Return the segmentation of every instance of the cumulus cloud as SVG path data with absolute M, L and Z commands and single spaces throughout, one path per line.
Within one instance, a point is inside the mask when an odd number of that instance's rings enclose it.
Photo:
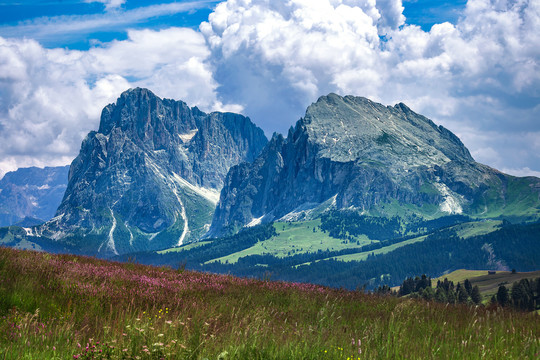
M 275 131 L 286 132 L 318 96 L 333 92 L 363 96 L 391 105 L 400 101 L 453 131 L 463 140 L 477 160 L 517 175 L 536 174 L 540 169 L 540 2 L 536 0 L 469 0 L 458 22 L 437 24 L 427 31 L 404 21 L 402 0 L 229 0 L 219 4 L 197 31 L 179 28 L 130 31 L 126 41 L 114 41 L 83 51 L 43 48 L 37 41 L 0 38 L 0 142 L 0 172 L 19 166 L 67 163 L 77 153 L 82 137 L 98 125 L 100 109 L 128 87 L 139 86 L 149 87 L 160 96 L 181 99 L 205 109 L 242 111 L 270 134 Z M 0 34 L 40 38 L 64 35 L 71 31 L 86 32 L 126 25 L 149 17 L 186 11 L 190 6 L 196 9 L 210 0 L 155 5 L 123 12 L 120 19 L 114 10 L 100 16 L 43 19 L 0 29 Z M 105 1 L 111 9 L 122 1 Z
M 396 29 L 400 26 L 404 24 L 405 20 L 403 13 L 404 8 L 401 0 L 378 0 L 375 4 L 381 15 L 379 23 L 379 27 L 383 29 L 388 28 L 392 29 Z
M 539 1 L 469 0 L 462 16 L 456 24 L 444 23 L 435 25 L 427 32 L 415 25 L 405 25 L 401 0 L 331 0 L 272 2 L 264 0 L 230 0 L 220 4 L 200 28 L 211 48 L 216 80 L 220 83 L 219 93 L 229 102 L 241 102 L 249 115 L 260 123 L 267 132 L 277 130 L 284 132 L 318 96 L 330 92 L 359 95 L 389 104 L 401 101 L 449 128 L 463 138 L 477 160 L 500 168 L 511 162 L 514 169 L 529 168 L 540 169 L 540 158 L 532 143 L 524 143 L 522 139 L 540 131 L 540 46 L 540 5 Z
M 91 130 L 98 129 L 100 110 L 107 104 L 115 101 L 121 92 L 133 86 L 150 87 L 158 96 L 185 100 L 192 106 L 196 105 L 205 110 L 228 108 L 217 100 L 216 91 L 217 84 L 213 78 L 211 70 L 205 62 L 210 53 L 201 34 L 193 30 L 184 28 L 173 28 L 159 31 L 130 31 L 126 41 L 116 41 L 85 51 L 73 51 L 62 49 L 46 49 L 34 40 L 7 40 L 0 37 L 0 143 L 0 168 L 2 173 L 23 166 L 63 165 L 70 162 L 78 152 L 82 138 Z M 233 106 L 232 110 L 242 110 Z

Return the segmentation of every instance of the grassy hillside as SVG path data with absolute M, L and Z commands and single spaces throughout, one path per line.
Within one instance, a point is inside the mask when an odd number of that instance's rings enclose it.
M 378 249 L 366 251 L 359 251 L 363 246 L 380 242 L 386 239 L 371 239 L 364 234 L 351 236 L 345 239 L 334 237 L 321 230 L 321 218 L 315 220 L 291 222 L 278 222 L 274 223 L 276 234 L 245 249 L 205 261 L 205 264 L 216 263 L 236 264 L 241 257 L 257 255 L 269 255 L 281 258 L 302 254 L 315 253 L 321 251 L 336 252 L 344 250 L 357 250 L 352 254 L 347 254 L 336 256 L 330 256 L 324 259 L 330 259 L 344 261 L 365 261 L 370 254 L 386 254 L 404 246 L 425 240 L 426 235 L 413 236 L 398 242 L 385 245 Z M 494 220 L 481 221 L 464 223 L 453 226 L 459 236 L 465 238 L 487 234 L 496 230 L 502 221 Z M 180 248 L 167 250 L 161 254 L 172 251 L 179 251 L 191 249 L 195 245 L 187 245 Z
M 251 280 L 224 275 L 215 275 L 139 265 L 131 263 L 124 264 L 68 255 L 57 255 L 0 248 L 0 359 L 387 359 L 422 358 L 463 359 L 536 359 L 540 351 L 540 323 L 535 315 L 494 308 L 445 305 L 392 297 L 382 297 L 312 285 Z
M 472 280 L 477 277 L 483 276 L 488 274 L 488 270 L 473 270 L 459 269 L 449 273 L 433 279 L 433 282 L 442 281 L 446 279 L 455 283 L 462 282 L 467 279 Z
M 522 279 L 534 279 L 540 277 L 540 271 L 524 272 L 519 272 L 513 273 L 509 271 L 498 271 L 494 274 L 489 275 L 487 270 L 468 270 L 460 269 L 433 280 L 433 284 L 436 284 L 437 280 L 443 280 L 446 278 L 454 283 L 461 282 L 468 278 L 472 285 L 473 286 L 477 285 L 483 297 L 489 299 L 492 295 L 496 294 L 499 286 L 504 285 L 510 289 L 513 283 L 518 282 Z
M 367 259 L 369 254 L 378 255 L 384 255 L 404 246 L 424 241 L 427 237 L 427 235 L 422 235 L 414 238 L 387 245 L 375 250 L 333 257 L 331 259 L 342 261 L 363 261 Z M 455 230 L 457 235 L 464 239 L 467 239 L 474 236 L 485 235 L 497 230 L 497 226 L 501 224 L 501 221 L 489 220 L 490 221 L 470 222 L 453 226 L 449 228 Z
M 338 239 L 330 236 L 319 228 L 321 223 L 320 218 L 315 220 L 294 222 L 277 222 L 273 224 L 277 234 L 268 239 L 259 242 L 251 247 L 235 253 L 208 261 L 207 263 L 215 262 L 228 263 L 232 264 L 237 262 L 239 258 L 251 255 L 272 255 L 281 258 L 297 254 L 312 253 L 319 251 L 337 251 L 347 249 L 355 249 L 378 240 L 371 240 L 366 236 L 359 236 L 354 238 L 354 241 L 346 241 L 342 239 Z
M 435 219 L 428 219 L 412 216 L 407 219 L 395 217 L 381 219 L 351 211 L 331 211 L 314 220 L 265 224 L 243 229 L 239 234 L 217 239 L 210 239 L 176 248 L 153 252 L 132 253 L 114 258 L 123 261 L 135 260 L 142 263 L 261 278 L 307 282 L 329 286 L 356 289 L 364 286 L 369 290 L 384 285 L 394 286 L 402 283 L 405 278 L 422 274 L 434 277 L 462 268 L 499 269 L 515 269 L 519 271 L 536 271 L 540 262 L 540 223 L 514 224 L 500 220 L 475 220 L 463 215 L 453 215 Z M 34 249 L 57 253 L 75 252 L 76 248 L 67 248 L 62 243 L 27 235 L 25 229 L 13 227 L 0 229 L 0 244 L 15 247 L 27 246 Z
M 332 236 L 317 226 L 318 221 L 265 224 L 245 229 L 236 235 L 206 241 L 165 251 L 130 254 L 116 259 L 123 261 L 134 259 L 142 263 L 160 265 L 252 277 L 307 282 L 329 286 L 356 289 L 365 285 L 370 290 L 382 285 L 394 286 L 402 283 L 405 278 L 421 274 L 436 277 L 460 268 L 507 269 L 514 268 L 519 271 L 536 271 L 540 262 L 540 223 L 524 224 L 513 224 L 497 220 L 457 222 L 462 220 L 455 218 L 417 222 L 406 230 L 406 236 L 399 232 L 392 238 L 384 240 L 370 239 L 353 227 L 346 228 L 338 223 L 331 230 L 338 229 Z M 370 233 L 375 235 L 384 231 L 383 226 L 368 219 L 366 225 Z

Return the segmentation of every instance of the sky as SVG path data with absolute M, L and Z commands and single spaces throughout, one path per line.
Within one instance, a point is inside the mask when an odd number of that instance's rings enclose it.
M 161 97 L 182 100 L 205 111 L 233 111 L 247 115 L 270 136 L 275 132 L 285 133 L 305 113 L 305 109 L 320 96 L 333 92 L 343 95 L 363 96 L 386 105 L 402 102 L 458 135 L 477 161 L 517 176 L 540 176 L 540 0 L 402 0 L 230 0 L 226 1 L 90 0 L 0 0 L 0 176 L 19 167 L 66 165 L 78 155 L 81 142 L 88 132 L 98 128 L 102 108 L 116 100 L 123 91 L 133 87 L 146 87 Z

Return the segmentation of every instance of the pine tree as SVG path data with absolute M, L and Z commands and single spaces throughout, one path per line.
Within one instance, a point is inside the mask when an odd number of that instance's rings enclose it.
M 447 301 L 447 297 L 445 292 L 442 287 L 437 287 L 436 291 L 435 292 L 435 299 L 437 302 L 446 303 Z
M 467 293 L 464 287 L 459 287 L 458 292 L 457 290 L 457 294 L 458 302 L 461 303 L 467 303 L 468 297 Z
M 536 284 L 534 286 L 536 294 L 535 299 L 535 308 L 536 308 L 540 307 L 540 278 L 537 278 L 534 283 Z
M 452 304 L 456 303 L 456 294 L 453 288 L 450 288 L 447 293 L 447 297 L 448 303 Z
M 512 305 L 517 309 L 526 311 L 530 311 L 534 310 L 534 295 L 528 279 L 523 279 L 518 282 L 513 284 L 511 291 Z
M 499 305 L 503 306 L 503 307 L 508 305 L 510 300 L 509 297 L 508 290 L 504 285 L 500 285 L 497 294 L 497 301 Z
M 406 278 L 403 283 L 400 287 L 399 292 L 399 296 L 404 296 L 410 294 L 415 288 L 415 280 L 412 278 Z
M 424 298 L 426 300 L 430 301 L 434 299 L 434 292 L 432 287 L 430 286 L 425 288 L 422 291 L 422 298 Z
M 480 293 L 479 289 L 477 285 L 476 285 L 472 288 L 471 295 L 471 300 L 476 304 L 480 304 L 482 300 L 482 297 Z
M 464 282 L 464 286 L 466 291 L 469 296 L 472 294 L 472 285 L 470 281 L 468 280 L 470 279 L 466 279 Z

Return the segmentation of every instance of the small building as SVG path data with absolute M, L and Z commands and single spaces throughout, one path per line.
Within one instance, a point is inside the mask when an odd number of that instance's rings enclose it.
M 496 273 L 496 271 L 492 270 L 488 270 L 488 275 L 495 275 Z

